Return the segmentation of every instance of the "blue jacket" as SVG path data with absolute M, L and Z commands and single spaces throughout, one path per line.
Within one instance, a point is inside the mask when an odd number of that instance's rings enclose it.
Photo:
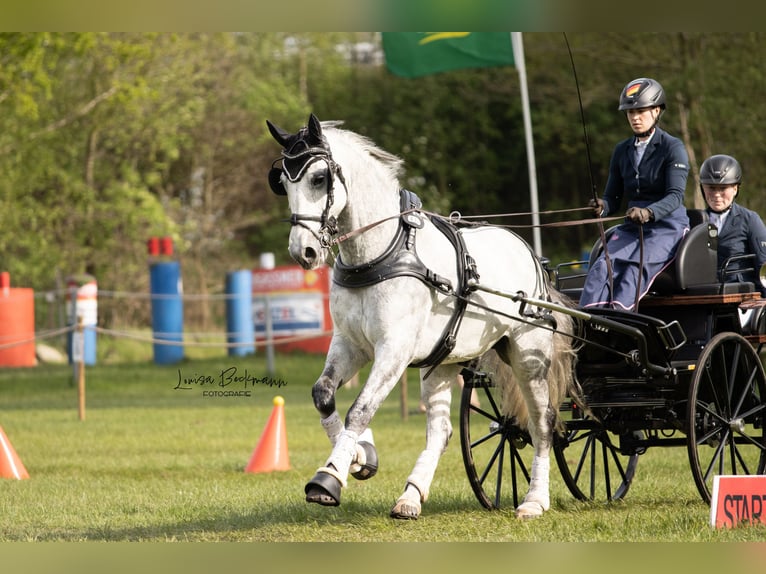
M 739 255 L 756 254 L 755 269 L 759 269 L 762 264 L 766 263 L 766 226 L 759 215 L 755 212 L 735 203 L 731 205 L 731 210 L 718 234 L 718 258 L 719 268 L 728 258 Z M 757 276 L 751 270 L 754 264 L 748 260 L 730 265 L 728 269 L 744 269 L 742 271 L 724 278 L 726 282 L 743 281 L 753 282 L 762 295 L 766 297 L 766 288 L 762 286 Z
M 689 168 L 688 156 L 682 141 L 656 126 L 655 132 L 650 141 L 639 165 L 635 165 L 634 136 L 618 143 L 614 149 L 610 162 L 608 178 L 603 196 L 606 206 L 604 215 L 614 214 L 620 210 L 624 199 L 628 201 L 624 211 L 636 201 L 653 210 L 655 220 L 659 220 L 684 204 L 684 196 Z

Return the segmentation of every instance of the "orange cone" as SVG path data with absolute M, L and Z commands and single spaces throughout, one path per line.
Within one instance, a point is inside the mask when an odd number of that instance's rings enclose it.
M 2 428 L 0 426 L 0 477 L 6 478 L 25 479 L 30 478 L 28 473 Z
M 273 401 L 274 407 L 267 423 L 249 462 L 244 472 L 255 473 L 288 470 L 290 469 L 284 411 L 284 399 L 280 396 L 276 396 Z

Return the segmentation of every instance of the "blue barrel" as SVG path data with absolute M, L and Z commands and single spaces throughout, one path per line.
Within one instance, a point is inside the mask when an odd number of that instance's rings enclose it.
M 231 346 L 227 347 L 229 356 L 243 356 L 255 353 L 255 327 L 253 319 L 252 280 L 252 270 L 240 270 L 227 273 L 226 280 L 226 296 L 227 341 Z
M 152 322 L 155 339 L 162 341 L 172 341 L 182 343 L 178 345 L 163 343 L 154 343 L 154 361 L 158 364 L 172 364 L 180 362 L 184 358 L 183 337 L 183 316 L 182 283 L 180 273 L 180 264 L 176 261 L 163 261 L 150 264 L 150 291 L 152 298 Z

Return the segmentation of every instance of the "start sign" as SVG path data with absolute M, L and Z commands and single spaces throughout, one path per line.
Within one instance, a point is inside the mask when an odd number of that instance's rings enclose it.
M 743 524 L 766 524 L 766 475 L 721 475 L 714 477 L 711 505 L 711 526 L 718 528 L 725 527 L 731 528 Z

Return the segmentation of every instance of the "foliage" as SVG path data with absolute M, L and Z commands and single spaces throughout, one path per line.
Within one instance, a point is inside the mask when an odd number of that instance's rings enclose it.
M 89 271 L 104 289 L 141 292 L 147 289 L 144 243 L 152 235 L 171 236 L 183 261 L 186 292 L 221 292 L 226 270 L 250 267 L 260 252 L 273 251 L 279 263 L 288 263 L 284 202 L 270 194 L 265 175 L 279 151 L 264 127 L 267 118 L 291 131 L 304 124 L 310 111 L 325 119 L 338 119 L 407 161 L 404 185 L 419 194 L 429 210 L 477 215 L 516 214 L 530 211 L 528 167 L 517 72 L 510 68 L 465 69 L 412 80 L 391 76 L 383 65 L 378 33 L 0 33 L 0 174 L 0 268 L 11 272 L 13 283 L 41 290 L 60 288 L 66 275 Z M 766 47 L 762 33 L 524 33 L 524 39 L 540 210 L 581 209 L 605 184 L 607 164 L 614 144 L 628 135 L 626 121 L 615 109 L 619 90 L 632 78 L 649 75 L 661 80 L 669 98 L 662 125 L 686 142 L 693 168 L 687 188 L 687 207 L 700 204 L 695 177 L 699 164 L 710 153 L 728 153 L 740 159 L 746 177 L 739 202 L 765 213 L 766 197 L 757 192 L 766 170 L 761 161 L 763 110 L 758 104 L 766 79 L 761 65 Z M 542 230 L 544 255 L 555 261 L 574 259 L 597 237 L 593 225 Z M 492 218 L 531 240 L 530 218 Z M 542 217 L 543 223 L 579 214 Z

